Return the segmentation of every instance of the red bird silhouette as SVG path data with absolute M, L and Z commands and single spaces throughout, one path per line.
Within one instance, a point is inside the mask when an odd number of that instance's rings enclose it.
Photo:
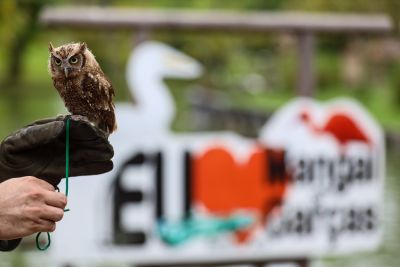
M 371 144 L 371 140 L 360 128 L 357 124 L 348 114 L 337 112 L 332 114 L 326 121 L 325 125 L 320 126 L 316 126 L 313 122 L 310 115 L 307 111 L 303 111 L 300 115 L 300 118 L 312 129 L 319 134 L 324 134 L 329 133 L 343 146 L 352 141 L 361 141 L 366 143 Z

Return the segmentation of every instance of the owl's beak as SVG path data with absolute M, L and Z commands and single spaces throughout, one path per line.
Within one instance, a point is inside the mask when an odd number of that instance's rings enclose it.
M 65 77 L 68 78 L 69 72 L 69 68 L 67 67 L 64 68 Z

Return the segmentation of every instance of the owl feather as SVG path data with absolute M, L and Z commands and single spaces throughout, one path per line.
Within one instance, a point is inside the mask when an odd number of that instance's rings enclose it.
M 64 102 L 66 107 L 71 114 L 84 116 L 98 127 L 108 134 L 112 133 L 117 128 L 114 110 L 113 98 L 115 94 L 111 83 L 104 74 L 94 56 L 85 43 L 70 43 L 54 48 L 50 42 L 49 47 L 50 54 L 49 61 L 49 69 L 54 85 Z

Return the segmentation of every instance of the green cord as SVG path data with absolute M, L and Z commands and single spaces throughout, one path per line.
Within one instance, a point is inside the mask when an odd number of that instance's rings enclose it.
M 70 118 L 67 118 L 66 125 L 66 150 L 65 157 L 66 161 L 65 166 L 65 177 L 66 181 L 65 188 L 65 193 L 66 197 L 68 197 L 69 183 L 69 154 L 70 146 L 69 142 L 70 122 Z M 47 237 L 47 244 L 43 247 L 40 246 L 39 238 L 42 233 L 43 232 L 39 232 L 36 236 L 36 246 L 38 250 L 43 251 L 47 250 L 50 246 L 51 244 L 51 240 L 50 233 L 46 231 Z M 65 212 L 69 211 L 69 209 L 64 209 L 64 213 Z
M 70 137 L 69 139 L 70 122 L 70 118 L 68 118 L 66 122 L 66 150 L 65 157 L 66 161 L 65 168 L 65 175 L 66 183 L 65 190 L 65 194 L 68 198 L 69 180 L 68 182 L 69 176 L 69 145 L 70 147 L 69 141 Z

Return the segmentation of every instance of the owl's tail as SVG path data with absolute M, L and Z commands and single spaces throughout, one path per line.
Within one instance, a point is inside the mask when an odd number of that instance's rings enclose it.
M 98 126 L 101 129 L 109 134 L 110 134 L 117 130 L 117 125 L 114 110 L 110 111 L 105 111 L 103 112 L 101 120 Z

